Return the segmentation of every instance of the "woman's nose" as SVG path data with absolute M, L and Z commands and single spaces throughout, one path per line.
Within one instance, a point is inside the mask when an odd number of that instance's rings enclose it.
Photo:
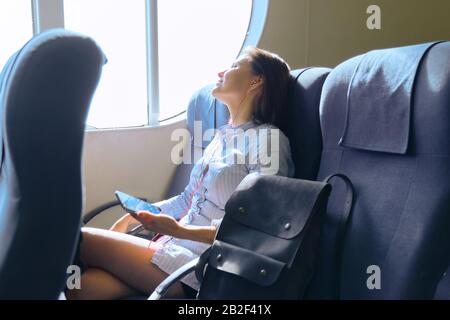
M 222 78 L 223 78 L 225 71 L 220 71 L 218 74 L 219 77 Z

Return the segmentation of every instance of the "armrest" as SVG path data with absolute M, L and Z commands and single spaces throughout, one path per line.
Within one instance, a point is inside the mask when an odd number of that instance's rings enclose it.
M 118 205 L 120 205 L 120 203 L 118 200 L 114 200 L 101 205 L 97 207 L 85 214 L 82 221 L 83 221 L 83 224 L 86 224 L 95 217 L 106 210 Z M 144 201 L 147 201 L 147 199 L 145 198 L 138 198 Z
M 197 258 L 186 264 L 181 267 L 171 274 L 162 282 L 158 286 L 149 297 L 147 300 L 158 300 L 165 295 L 170 286 L 171 286 L 175 283 L 183 278 L 187 275 L 195 270 L 198 262 L 200 258 Z
M 92 210 L 86 214 L 83 218 L 83 222 L 84 226 L 86 224 L 95 217 L 106 210 L 120 204 L 120 202 L 118 201 L 112 201 L 107 203 L 106 203 Z M 145 230 L 144 226 L 141 224 L 128 231 L 127 234 L 128 234 L 137 236 L 141 231 Z
M 101 205 L 97 207 L 85 214 L 82 221 L 83 221 L 83 224 L 86 224 L 95 217 L 104 211 L 115 206 L 120 205 L 120 202 L 117 200 L 113 201 L 111 201 Z

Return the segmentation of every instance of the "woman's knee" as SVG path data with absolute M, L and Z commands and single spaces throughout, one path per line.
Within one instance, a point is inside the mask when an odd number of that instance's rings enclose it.
M 86 263 L 88 267 L 101 267 L 104 263 L 108 263 L 105 253 L 112 249 L 114 250 L 114 245 L 117 241 L 114 232 L 107 230 L 96 228 L 86 227 L 81 228 L 81 236 L 82 240 L 80 244 L 80 255 L 82 260 Z
M 154 252 L 158 249 L 157 244 L 144 239 L 113 231 L 93 228 L 82 228 L 83 240 L 81 248 L 82 257 L 88 267 L 94 267 L 104 269 L 132 287 L 140 291 L 147 293 L 155 288 L 167 275 L 154 265 L 151 262 Z M 182 295 L 182 288 L 180 284 L 176 284 L 170 291 L 170 296 L 178 296 Z
M 118 299 L 126 297 L 139 295 L 139 292 L 130 287 L 109 273 L 103 270 L 94 268 L 90 268 L 81 276 L 81 286 L 79 289 L 67 290 L 65 291 L 67 299 L 72 300 L 113 299 Z
M 96 245 L 94 248 L 95 241 L 96 242 L 95 238 L 97 237 L 94 228 L 84 227 L 82 228 L 81 229 L 80 253 L 80 256 L 82 261 L 89 266 L 93 263 L 88 259 L 93 255 L 92 252 L 96 249 Z
M 129 271 L 128 267 L 138 267 L 149 264 L 154 252 L 157 247 L 148 240 L 133 236 L 108 230 L 93 228 L 82 228 L 82 234 L 83 240 L 81 244 L 81 257 L 88 267 L 95 267 L 104 269 L 114 274 L 121 273 Z

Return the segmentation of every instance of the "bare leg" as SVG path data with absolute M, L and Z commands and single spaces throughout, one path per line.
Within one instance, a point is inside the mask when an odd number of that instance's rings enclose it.
M 127 285 L 106 271 L 95 268 L 88 268 L 83 274 L 81 278 L 81 286 L 82 290 L 74 289 L 65 291 L 66 298 L 70 300 L 81 299 L 93 300 L 104 299 L 112 300 L 142 294 Z
M 69 293 L 69 298 L 89 299 L 91 297 L 98 299 L 120 298 L 125 297 L 137 291 L 147 295 L 151 293 L 162 280 L 168 276 L 162 271 L 150 262 L 153 255 L 157 248 L 157 244 L 141 238 L 108 230 L 92 228 L 82 228 L 83 240 L 81 244 L 81 254 L 82 258 L 89 268 L 97 268 L 96 272 L 89 269 L 82 275 L 81 284 L 81 289 Z M 183 291 L 180 283 L 177 283 L 169 289 L 167 296 L 173 298 L 183 298 Z M 108 293 L 108 287 L 114 290 Z

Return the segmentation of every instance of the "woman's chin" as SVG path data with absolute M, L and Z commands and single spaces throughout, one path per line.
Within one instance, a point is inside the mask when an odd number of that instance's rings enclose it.
M 221 94 L 219 94 L 220 90 L 220 85 L 216 84 L 212 89 L 211 93 L 215 98 L 219 98 L 219 96 L 217 96 Z
M 220 87 L 214 87 L 211 92 L 212 96 L 221 102 L 221 103 L 226 104 L 224 97 L 225 99 L 225 97 L 222 92 Z

